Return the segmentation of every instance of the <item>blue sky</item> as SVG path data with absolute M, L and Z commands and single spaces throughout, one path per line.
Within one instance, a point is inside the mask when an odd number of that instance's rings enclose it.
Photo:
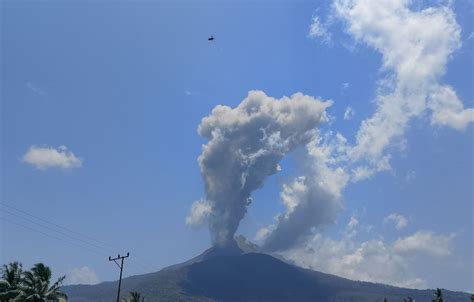
M 193 228 L 184 224 L 192 203 L 206 195 L 197 159 L 206 140 L 197 134 L 198 125 L 219 103 L 236 108 L 251 90 L 260 90 L 277 99 L 299 92 L 334 103 L 327 111 L 331 121 L 321 126 L 321 132 L 342 133 L 353 145 L 362 122 L 375 114 L 381 82 L 391 76 L 390 68 L 383 68 L 384 56 L 362 33 L 350 32 L 349 26 L 354 20 L 335 15 L 332 1 L 274 2 L 133 2 L 2 2 L 2 202 L 113 246 L 99 250 L 76 240 L 77 247 L 62 235 L 21 218 L 22 213 L 3 206 L 1 226 L 1 263 L 18 260 L 29 266 L 40 261 L 50 265 L 56 274 L 79 275 L 69 282 L 96 282 L 117 278 L 117 268 L 106 259 L 108 255 L 130 251 L 132 256 L 125 269 L 125 275 L 149 272 L 190 258 L 210 246 L 209 232 L 205 227 Z M 460 129 L 433 123 L 428 110 L 410 120 L 402 137 L 392 143 L 390 168 L 344 186 L 342 197 L 343 208 L 335 218 L 335 223 L 320 230 L 307 242 L 328 250 L 338 246 L 340 261 L 362 256 L 367 246 L 379 246 L 395 261 L 394 275 L 382 275 L 365 267 L 363 261 L 353 267 L 361 279 L 411 286 L 429 286 L 472 291 L 473 239 L 473 123 Z M 416 13 L 428 7 L 446 7 L 453 12 L 461 33 L 459 39 L 462 44 L 453 51 L 438 82 L 453 88 L 466 108 L 473 108 L 473 5 L 468 1 L 458 0 L 451 4 L 435 1 L 414 1 L 406 7 Z M 279 195 L 282 185 L 297 174 L 297 155 L 282 159 L 282 172 L 267 178 L 264 187 L 253 193 L 254 200 L 238 230 L 252 240 L 258 230 L 273 223 L 275 215 L 285 210 Z M 299 264 L 352 278 L 348 267 L 324 265 L 309 260 L 325 255 L 302 255 L 303 247 L 293 249 L 288 258 L 304 261 Z M 31 147 L 70 155 L 69 161 L 42 166 L 34 155 L 30 161 L 25 158 Z M 420 237 L 439 244 L 440 252 L 425 257 L 423 246 L 407 251 L 397 245 L 409 246 Z M 318 19 L 319 33 L 311 36 L 309 29 Z M 355 112 L 351 119 L 343 119 L 348 106 Z M 62 239 L 58 240 L 36 232 L 32 228 Z M 206 40 L 211 33 L 217 39 L 211 43 Z M 416 280 L 410 284 L 401 284 L 403 279 Z

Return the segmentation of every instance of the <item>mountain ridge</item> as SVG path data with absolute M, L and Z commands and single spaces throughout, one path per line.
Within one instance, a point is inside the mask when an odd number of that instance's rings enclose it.
M 145 297 L 145 301 L 201 301 L 205 302 L 224 301 L 318 301 L 337 302 L 348 301 L 352 302 L 383 301 L 385 296 L 390 301 L 401 301 L 409 295 L 417 301 L 432 301 L 434 290 L 407 289 L 383 284 L 358 281 L 354 281 L 333 275 L 301 268 L 282 261 L 267 254 L 251 252 L 244 252 L 241 248 L 228 250 L 214 247 L 183 263 L 167 267 L 157 272 L 128 277 L 122 280 L 122 298 L 127 296 L 130 291 L 139 291 Z M 71 302 L 107 302 L 116 300 L 117 280 L 93 285 L 72 285 L 61 288 L 68 295 Z M 446 300 L 451 302 L 462 301 L 469 301 L 470 294 L 466 293 L 443 290 Z

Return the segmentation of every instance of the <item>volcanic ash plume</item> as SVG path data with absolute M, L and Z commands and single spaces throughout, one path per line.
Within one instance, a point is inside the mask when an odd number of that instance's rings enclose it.
M 264 240 L 262 250 L 271 252 L 287 250 L 299 244 L 315 231 L 333 223 L 337 214 L 342 208 L 342 192 L 348 181 L 348 175 L 342 167 L 338 167 L 336 154 L 342 150 L 334 150 L 334 145 L 328 145 L 317 138 L 306 145 L 306 154 L 299 156 L 300 176 L 296 177 L 293 182 L 283 184 L 283 188 L 280 194 L 282 201 L 286 208 L 285 213 L 277 214 L 275 223 L 259 230 L 255 239 L 260 241 Z M 338 141 L 344 141 L 343 136 L 338 136 Z
M 304 146 L 317 136 L 319 124 L 327 120 L 325 109 L 332 105 L 330 101 L 323 101 L 299 93 L 278 100 L 267 96 L 263 91 L 250 91 L 247 97 L 235 108 L 220 105 L 215 107 L 210 115 L 204 118 L 198 128 L 198 133 L 209 140 L 198 159 L 206 190 L 206 199 L 195 203 L 192 207 L 187 222 L 191 224 L 197 224 L 207 217 L 213 244 L 222 247 L 233 243 L 233 238 L 240 221 L 245 215 L 247 206 L 252 202 L 251 193 L 263 185 L 264 180 L 269 176 L 279 171 L 279 161 L 287 154 L 299 146 Z

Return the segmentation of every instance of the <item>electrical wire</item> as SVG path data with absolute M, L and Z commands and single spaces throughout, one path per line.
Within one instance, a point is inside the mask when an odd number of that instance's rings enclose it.
M 101 253 L 107 252 L 113 254 L 113 250 L 117 250 L 112 245 L 96 239 L 88 235 L 75 231 L 63 226 L 32 214 L 28 212 L 8 204 L 1 202 L 0 205 L 4 206 L 3 212 L 29 222 L 35 225 L 57 233 L 74 241 L 80 242 L 101 251 Z M 135 252 L 132 252 L 131 257 L 134 264 L 141 267 L 141 271 L 149 272 L 152 269 L 158 270 L 158 269 L 137 256 Z M 57 237 L 49 235 L 34 228 L 29 227 L 13 222 L 9 220 L 10 223 L 29 229 L 29 230 L 38 232 L 51 238 L 62 240 Z M 24 215 L 35 219 L 39 221 L 32 220 L 23 216 Z M 12 212 L 14 211 L 19 213 Z
M 71 245 L 96 254 L 104 258 L 107 258 L 109 254 L 86 247 L 73 241 L 68 240 L 64 240 L 64 238 L 58 237 L 47 233 L 35 228 L 13 221 L 8 218 L 4 217 L 0 217 L 0 221 L 1 220 L 10 224 L 15 225 L 30 231 L 38 233 L 49 238 L 50 238 L 63 242 L 67 243 Z M 143 270 L 136 268 L 136 262 L 135 265 L 131 264 L 133 265 L 126 270 L 131 270 L 136 274 L 143 274 Z

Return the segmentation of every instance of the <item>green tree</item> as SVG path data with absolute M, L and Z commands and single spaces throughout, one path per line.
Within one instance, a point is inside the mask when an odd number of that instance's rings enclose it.
M 61 276 L 55 283 L 50 286 L 51 278 L 52 274 L 50 268 L 41 263 L 36 263 L 31 270 L 23 273 L 23 279 L 20 286 L 21 292 L 19 296 L 14 301 L 27 302 L 40 302 L 53 301 L 58 302 L 67 300 L 67 296 L 59 291 L 60 288 L 66 276 Z
M 130 298 L 126 301 L 131 302 L 143 302 L 145 298 L 140 296 L 142 295 L 139 292 L 133 291 L 131 292 L 130 293 Z
M 7 265 L 3 265 L 1 269 L 1 276 L 2 280 L 0 280 L 0 302 L 6 302 L 12 300 L 20 294 L 20 285 L 22 281 L 22 272 L 23 274 L 22 264 L 18 262 L 12 262 Z
M 431 301 L 436 302 L 444 302 L 443 296 L 442 292 L 440 288 L 436 288 L 434 296 L 436 297 Z

